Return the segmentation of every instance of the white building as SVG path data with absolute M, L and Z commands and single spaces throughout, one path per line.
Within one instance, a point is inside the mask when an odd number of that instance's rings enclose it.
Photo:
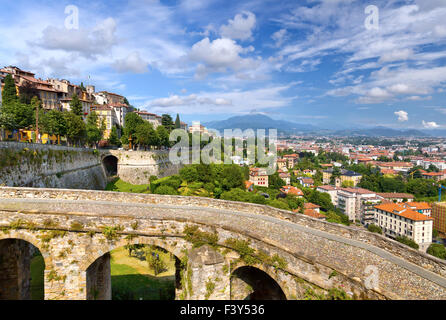
M 339 188 L 337 194 L 337 206 L 344 214 L 348 216 L 350 221 L 355 221 L 357 220 L 363 222 L 365 225 L 367 220 L 373 220 L 373 214 L 368 211 L 364 211 L 367 203 L 371 201 L 375 201 L 378 202 L 376 193 L 372 191 L 366 189 L 360 188 Z M 371 217 L 367 216 L 371 214 Z
M 381 227 L 386 236 L 393 238 L 405 236 L 417 243 L 422 251 L 426 251 L 429 246 L 432 242 L 432 237 L 433 219 L 423 214 L 406 207 L 403 204 L 389 203 L 379 205 L 375 206 L 375 224 Z

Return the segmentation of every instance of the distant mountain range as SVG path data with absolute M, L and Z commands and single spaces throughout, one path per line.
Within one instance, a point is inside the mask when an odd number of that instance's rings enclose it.
M 242 129 L 240 130 L 253 129 L 255 130 L 260 129 L 277 129 L 279 133 L 290 134 L 302 132 L 306 132 L 313 131 L 317 130 L 318 128 L 312 125 L 306 124 L 300 124 L 292 122 L 280 120 L 274 120 L 267 116 L 259 114 L 249 114 L 251 115 L 233 117 L 226 120 L 218 121 L 214 121 L 203 123 L 204 126 L 211 129 L 216 129 L 222 133 L 226 129 Z
M 239 129 L 243 130 L 250 129 L 277 129 L 279 134 L 293 134 L 316 135 L 351 136 L 382 137 L 419 137 L 442 136 L 446 136 L 446 131 L 442 130 L 429 131 L 427 130 L 423 131 L 414 129 L 398 130 L 380 126 L 372 128 L 356 129 L 345 129 L 337 130 L 321 128 L 308 124 L 301 124 L 288 121 L 279 120 L 275 120 L 267 116 L 260 114 L 251 114 L 249 115 L 233 117 L 226 120 L 203 123 L 206 128 L 218 130 L 222 134 L 225 129 Z

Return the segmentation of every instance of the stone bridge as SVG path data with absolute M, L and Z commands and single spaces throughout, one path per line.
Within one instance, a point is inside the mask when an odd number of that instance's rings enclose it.
M 201 198 L 133 194 L 75 190 L 16 188 L 0 187 L 0 299 L 30 299 L 30 258 L 37 248 L 44 258 L 44 299 L 111 299 L 110 251 L 128 244 L 149 244 L 163 248 L 176 256 L 176 298 L 196 300 L 211 299 L 301 299 L 338 289 L 357 299 L 446 299 L 446 265 L 443 261 L 376 234 L 360 229 L 337 225 L 266 206 Z

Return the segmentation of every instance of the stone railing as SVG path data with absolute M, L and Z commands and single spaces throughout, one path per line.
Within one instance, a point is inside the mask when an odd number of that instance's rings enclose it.
M 378 234 L 354 227 L 349 227 L 319 220 L 299 214 L 266 206 L 254 204 L 195 197 L 169 196 L 146 194 L 137 194 L 82 190 L 44 189 L 22 188 L 12 188 L 4 187 L 0 189 L 0 198 L 52 199 L 67 200 L 106 201 L 125 203 L 135 203 L 184 207 L 197 207 L 215 210 L 221 210 L 263 215 L 285 220 L 298 224 L 302 226 L 340 236 L 344 238 L 358 241 L 383 249 L 392 254 L 421 267 L 446 277 L 446 261 L 442 260 L 406 246 L 398 242 Z

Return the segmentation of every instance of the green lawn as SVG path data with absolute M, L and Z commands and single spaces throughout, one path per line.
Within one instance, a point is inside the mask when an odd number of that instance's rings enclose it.
M 42 255 L 34 256 L 31 262 L 31 300 L 44 300 L 44 261 Z
M 165 271 L 155 277 L 153 271 L 149 268 L 146 261 L 137 258 L 133 256 L 129 257 L 126 250 L 122 247 L 111 252 L 112 300 L 173 300 L 175 297 L 175 263 L 168 254 L 163 254 L 159 256 L 166 262 L 168 266 Z
M 106 191 L 124 192 L 131 193 L 150 193 L 149 184 L 143 185 L 133 185 L 129 183 L 125 182 L 120 179 L 117 180 L 109 183 L 106 187 Z

